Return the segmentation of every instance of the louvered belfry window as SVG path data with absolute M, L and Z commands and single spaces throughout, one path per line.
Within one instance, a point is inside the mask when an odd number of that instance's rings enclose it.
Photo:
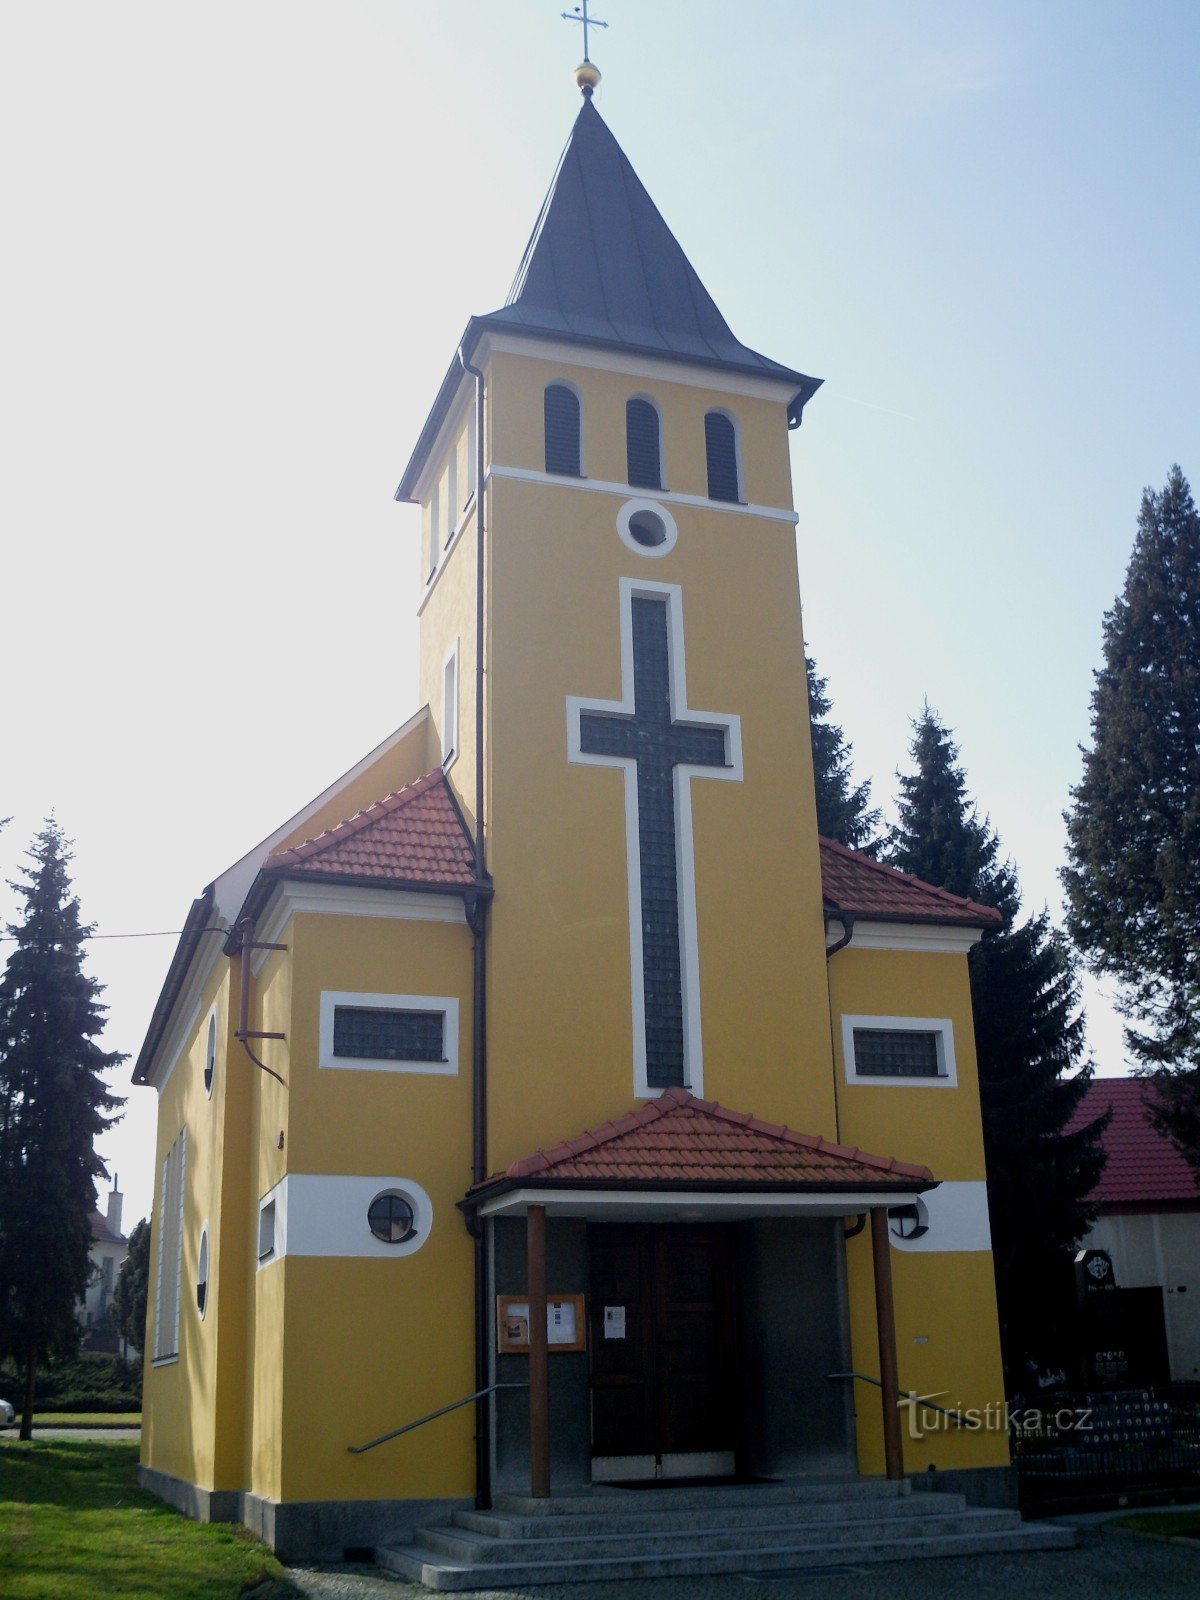
M 634 398 L 628 401 L 626 409 L 628 481 L 631 486 L 653 489 L 662 489 L 660 438 L 660 422 L 657 410 L 648 400 Z
M 736 433 L 732 420 L 721 412 L 711 411 L 705 415 L 705 438 L 707 463 L 708 493 L 710 499 L 736 503 L 740 500 L 739 490 L 736 439 Z
M 580 402 L 575 393 L 565 385 L 556 384 L 545 387 L 544 395 L 545 472 L 561 475 L 581 476 Z

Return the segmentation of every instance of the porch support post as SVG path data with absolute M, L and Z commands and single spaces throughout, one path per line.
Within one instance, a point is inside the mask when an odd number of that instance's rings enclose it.
M 548 1497 L 550 1493 L 550 1461 L 545 1238 L 545 1206 L 531 1203 L 527 1209 L 527 1282 L 529 1305 L 529 1399 L 531 1496 Z
M 888 1479 L 902 1479 L 904 1472 L 893 1290 L 887 1208 L 877 1205 L 870 1211 L 873 1267 L 881 1388 L 881 1398 L 886 1475 Z

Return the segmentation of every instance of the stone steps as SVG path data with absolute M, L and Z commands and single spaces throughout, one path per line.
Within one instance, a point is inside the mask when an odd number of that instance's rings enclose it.
M 448 1526 L 415 1531 L 410 1544 L 397 1543 L 376 1551 L 378 1565 L 404 1578 L 443 1591 L 590 1581 L 811 1570 L 891 1560 L 1073 1547 L 1074 1530 L 1046 1524 L 1024 1525 L 1016 1512 L 969 1508 L 958 1494 L 910 1493 L 910 1484 L 863 1479 L 804 1484 L 776 1484 L 628 1491 L 606 1490 L 545 1501 L 500 1494 L 493 1512 L 458 1511 Z

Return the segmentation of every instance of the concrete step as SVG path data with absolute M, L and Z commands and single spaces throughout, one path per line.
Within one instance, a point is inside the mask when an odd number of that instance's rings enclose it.
M 624 1529 L 577 1535 L 571 1522 L 551 1547 L 545 1540 L 500 1538 L 453 1528 L 420 1529 L 414 1532 L 414 1541 L 431 1552 L 464 1564 L 487 1565 L 495 1561 L 527 1563 L 554 1560 L 589 1561 L 609 1558 L 616 1549 L 628 1558 L 741 1550 L 748 1551 L 798 1545 L 808 1548 L 829 1544 L 843 1545 L 857 1539 L 903 1542 L 980 1531 L 993 1532 L 1019 1526 L 1021 1517 L 1014 1511 L 975 1511 L 929 1517 L 876 1518 L 868 1527 L 841 1522 L 777 1521 L 770 1525 L 726 1527 L 719 1518 L 705 1530 L 633 1532 Z
M 602 1485 L 581 1494 L 536 1498 L 508 1493 L 495 1495 L 494 1510 L 520 1516 L 586 1514 L 613 1509 L 696 1510 L 749 1504 L 814 1503 L 842 1499 L 881 1501 L 911 1495 L 909 1480 L 847 1477 L 815 1480 L 672 1488 L 622 1489 Z
M 963 1511 L 967 1502 L 962 1494 L 937 1492 L 890 1497 L 882 1503 L 872 1498 L 826 1500 L 747 1502 L 717 1508 L 657 1510 L 640 1503 L 632 1509 L 599 1510 L 594 1501 L 592 1510 L 563 1516 L 517 1516 L 467 1510 L 456 1511 L 451 1518 L 455 1528 L 504 1539 L 558 1539 L 566 1535 L 608 1534 L 624 1538 L 627 1534 L 705 1530 L 712 1527 L 716 1516 L 723 1528 L 771 1526 L 788 1517 L 810 1522 L 857 1522 L 886 1517 L 934 1518 Z
M 503 1542 L 490 1545 L 497 1558 L 484 1563 L 467 1562 L 432 1550 L 415 1540 L 412 1545 L 382 1548 L 376 1552 L 377 1563 L 387 1570 L 441 1592 L 534 1584 L 804 1570 L 903 1559 L 1016 1552 L 1075 1547 L 1075 1530 L 1046 1524 L 1021 1524 L 998 1529 L 989 1517 L 968 1531 L 939 1535 L 928 1532 L 922 1523 L 912 1525 L 914 1537 L 862 1537 L 865 1528 L 839 1542 L 802 1543 L 791 1529 L 785 1530 L 787 1537 L 773 1546 L 746 1548 L 733 1531 L 733 1542 L 710 1550 L 680 1549 L 671 1552 L 663 1540 L 652 1553 L 564 1559 L 552 1548 L 536 1551 L 554 1559 L 508 1560 Z

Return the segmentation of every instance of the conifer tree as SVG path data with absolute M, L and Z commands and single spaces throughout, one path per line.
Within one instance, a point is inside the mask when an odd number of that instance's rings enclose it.
M 914 725 L 913 773 L 900 776 L 899 824 L 889 835 L 887 860 L 902 870 L 1001 912 L 1002 927 L 986 932 L 969 957 L 993 1248 L 1004 1357 L 1011 1390 L 1020 1386 L 1028 1361 L 1045 1353 L 1045 1329 L 1070 1310 L 1070 1257 L 1096 1213 L 1087 1200 L 1103 1169 L 1104 1155 L 1099 1143 L 1109 1112 L 1074 1133 L 1063 1133 L 1093 1074 L 1084 1057 L 1084 1028 L 1077 977 L 1070 950 L 1044 911 L 1018 925 L 1021 894 L 1013 865 L 1001 857 L 999 838 L 969 798 L 954 738 L 927 705 Z
M 870 781 L 854 785 L 852 769 L 852 748 L 840 726 L 828 720 L 832 707 L 826 678 L 819 673 L 812 656 L 806 655 L 811 737 L 819 833 L 872 856 L 878 853 L 881 812 L 870 805 Z
M 25 1395 L 20 1437 L 31 1437 L 34 1386 L 39 1361 L 74 1353 L 79 1336 L 74 1310 L 89 1281 L 90 1213 L 96 1204 L 95 1179 L 105 1171 L 93 1145 L 121 1102 L 107 1091 L 101 1075 L 125 1059 L 121 1054 L 103 1051 L 95 1040 L 105 1025 L 99 985 L 83 971 L 83 941 L 91 930 L 82 924 L 67 869 L 71 854 L 60 828 L 51 818 L 33 841 L 27 878 L 11 885 L 24 900 L 23 918 L 8 928 L 15 942 L 0 983 L 0 1358 L 11 1357 L 25 1373 Z
M 1084 750 L 1084 773 L 1067 816 L 1069 863 L 1062 874 L 1068 900 L 1068 929 L 1094 971 L 1117 978 L 1123 987 L 1121 1010 L 1135 1025 L 1126 1029 L 1126 1044 L 1156 1085 L 1151 1111 L 1187 1159 L 1200 1170 L 1200 517 L 1182 470 L 1173 466 L 1162 494 L 1145 490 L 1123 591 L 1104 618 L 1103 657 L 1092 694 L 1092 748 Z

